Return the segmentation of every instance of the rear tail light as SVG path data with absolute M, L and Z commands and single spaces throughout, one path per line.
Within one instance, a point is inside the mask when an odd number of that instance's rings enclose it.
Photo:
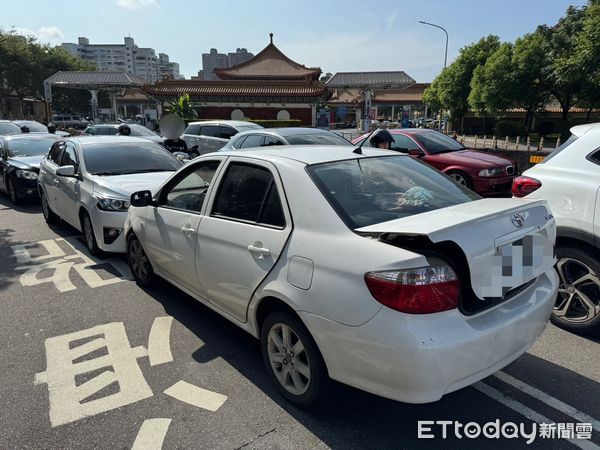
M 458 308 L 460 283 L 453 269 L 447 265 L 439 265 L 414 269 L 392 271 L 370 272 L 365 275 L 365 281 L 370 292 L 377 301 L 392 309 L 406 313 L 417 314 L 427 314 Z
M 541 181 L 530 177 L 524 176 L 519 176 L 513 180 L 512 189 L 512 193 L 514 197 L 523 197 L 533 192 L 541 187 L 542 185 Z

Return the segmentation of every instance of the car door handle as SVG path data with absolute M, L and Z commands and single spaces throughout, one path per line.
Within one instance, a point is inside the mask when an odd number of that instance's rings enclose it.
M 253 254 L 259 258 L 257 259 L 264 259 L 265 256 L 270 256 L 270 250 L 263 247 L 262 248 L 262 243 L 258 242 L 253 243 L 255 244 L 249 245 L 248 245 L 247 249 Z
M 189 225 L 185 225 L 185 226 L 181 228 L 181 230 L 185 236 L 189 238 L 195 234 L 195 229 L 190 227 Z

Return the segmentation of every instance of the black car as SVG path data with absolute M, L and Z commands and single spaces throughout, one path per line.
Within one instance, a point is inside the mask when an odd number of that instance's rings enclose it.
M 18 204 L 23 198 L 38 197 L 37 180 L 41 162 L 48 153 L 53 143 L 62 138 L 53 134 L 34 133 L 36 134 L 24 134 L 0 136 L 0 190 L 8 193 L 13 203 Z

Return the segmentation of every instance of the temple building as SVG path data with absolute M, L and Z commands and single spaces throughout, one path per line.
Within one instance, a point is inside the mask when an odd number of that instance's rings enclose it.
M 259 53 L 247 61 L 229 68 L 218 68 L 213 71 L 219 80 L 165 80 L 144 88 L 146 94 L 164 103 L 175 100 L 181 94 L 189 94 L 196 107 L 199 119 L 224 119 L 241 120 L 245 119 L 278 120 L 298 119 L 306 126 L 316 126 L 316 107 L 323 103 L 329 95 L 325 85 L 319 81 L 321 69 L 304 66 L 290 59 L 273 44 L 273 34 L 270 34 L 270 44 Z

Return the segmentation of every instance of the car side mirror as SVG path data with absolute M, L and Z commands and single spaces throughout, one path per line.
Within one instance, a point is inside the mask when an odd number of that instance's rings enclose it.
M 411 149 L 407 151 L 410 156 L 422 157 L 426 154 L 420 149 Z
M 57 169 L 56 172 L 57 175 L 65 177 L 76 177 L 76 171 L 74 166 L 72 165 L 68 165 L 66 166 L 62 166 Z
M 131 194 L 130 201 L 131 206 L 138 207 L 144 207 L 149 206 L 154 204 L 153 199 L 152 192 L 149 190 L 145 190 L 141 191 L 138 191 Z

